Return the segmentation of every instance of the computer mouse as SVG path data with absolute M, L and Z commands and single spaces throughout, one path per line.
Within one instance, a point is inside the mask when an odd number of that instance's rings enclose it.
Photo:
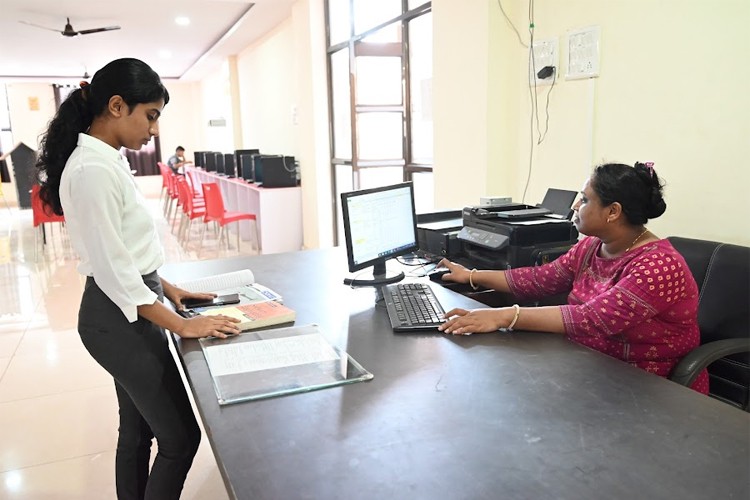
M 442 281 L 442 276 L 450 272 L 448 269 L 444 268 L 440 268 L 440 269 L 435 270 L 429 274 L 429 279 L 432 281 L 440 283 L 444 283 L 443 279 Z

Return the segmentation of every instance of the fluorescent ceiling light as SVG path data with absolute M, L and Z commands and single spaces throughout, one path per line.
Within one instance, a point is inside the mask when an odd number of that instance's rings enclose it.
M 186 26 L 190 25 L 190 19 L 186 16 L 179 16 L 175 18 L 175 23 L 178 25 L 182 26 Z

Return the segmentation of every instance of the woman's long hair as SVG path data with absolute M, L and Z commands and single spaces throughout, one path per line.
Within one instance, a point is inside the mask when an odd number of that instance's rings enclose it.
M 86 132 L 90 127 L 94 119 L 105 111 L 112 96 L 119 95 L 128 106 L 130 113 L 137 104 L 163 100 L 165 105 L 169 102 L 169 94 L 158 76 L 146 63 L 134 58 L 124 58 L 112 61 L 95 73 L 91 83 L 74 90 L 61 104 L 41 140 L 39 157 L 36 163 L 37 171 L 37 179 L 40 185 L 40 197 L 56 214 L 63 215 L 59 192 L 61 177 L 67 161 L 77 145 L 79 133 Z

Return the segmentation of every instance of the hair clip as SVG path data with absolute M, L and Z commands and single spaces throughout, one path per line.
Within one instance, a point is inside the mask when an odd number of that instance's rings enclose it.
M 640 164 L 641 165 L 648 169 L 650 176 L 653 177 L 654 175 L 654 162 L 645 162 L 643 163 L 637 162 L 636 165 Z
M 88 82 L 84 80 L 85 81 L 80 81 L 79 84 L 80 88 L 82 89 L 90 84 Z

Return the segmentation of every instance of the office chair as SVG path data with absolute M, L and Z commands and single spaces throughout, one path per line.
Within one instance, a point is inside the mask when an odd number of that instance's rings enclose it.
M 218 224 L 220 228 L 219 235 L 219 246 L 223 238 L 225 226 L 230 223 L 238 222 L 237 233 L 237 250 L 240 251 L 240 232 L 239 221 L 246 220 L 250 220 L 254 222 L 255 228 L 254 234 L 255 242 L 255 247 L 260 253 L 260 241 L 258 233 L 257 219 L 255 214 L 230 211 L 225 210 L 224 202 L 221 191 L 217 183 L 203 183 L 202 186 L 205 203 L 204 227 L 201 235 L 201 247 L 202 249 L 205 233 L 206 225 L 210 222 L 214 222 Z M 229 246 L 229 242 L 227 237 L 227 249 Z
M 699 287 L 698 321 L 701 335 L 701 345 L 683 358 L 673 370 L 669 379 L 689 387 L 701 371 L 707 367 L 709 374 L 709 395 L 745 411 L 750 411 L 750 247 L 677 237 L 668 237 L 669 241 L 684 258 Z

